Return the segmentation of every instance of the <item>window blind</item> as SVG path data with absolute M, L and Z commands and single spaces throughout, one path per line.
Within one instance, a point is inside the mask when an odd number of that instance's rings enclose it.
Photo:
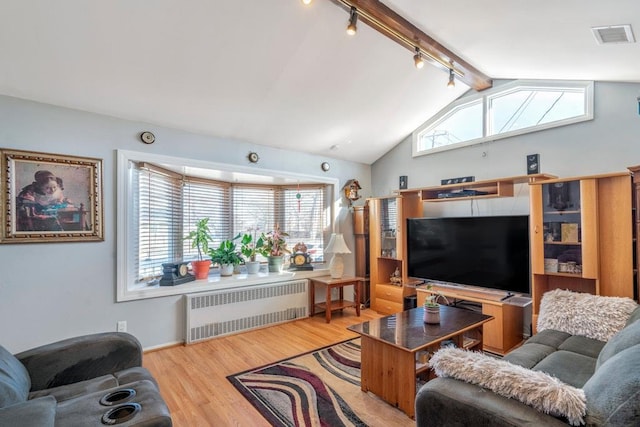
M 197 259 L 198 253 L 184 237 L 195 228 L 197 220 L 208 217 L 212 240 L 210 247 L 216 247 L 223 241 L 257 228 L 259 235 L 273 230 L 276 224 L 290 236 L 286 238 L 290 251 L 299 241 L 306 244 L 314 262 L 323 262 L 323 256 L 325 232 L 330 225 L 328 186 L 323 184 L 286 186 L 235 184 L 183 176 L 146 163 L 133 164 L 132 181 L 136 188 L 133 205 L 138 224 L 131 224 L 137 235 L 134 244 L 137 255 L 135 263 L 137 281 L 143 281 L 162 275 L 162 263 L 182 260 L 187 261 Z

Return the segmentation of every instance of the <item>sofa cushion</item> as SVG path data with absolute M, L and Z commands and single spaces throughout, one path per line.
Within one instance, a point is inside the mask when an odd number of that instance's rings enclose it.
M 631 314 L 629 317 L 629 318 L 626 323 L 626 327 L 627 326 L 637 321 L 638 320 L 640 320 L 640 306 L 638 306 Z
M 596 370 L 600 368 L 600 366 L 613 356 L 618 353 L 630 347 L 640 344 L 640 322 L 634 322 L 622 330 L 608 341 L 598 356 L 596 366 Z
M 585 355 L 568 351 L 558 350 L 544 359 L 532 369 L 536 371 L 542 371 L 556 378 L 565 383 L 578 388 L 582 387 L 595 371 L 596 359 Z
M 640 343 L 617 353 L 604 362 L 594 374 L 590 380 L 585 383 L 584 388 L 587 399 L 587 418 L 588 424 L 612 426 L 635 426 L 640 425 L 640 376 L 636 373 L 640 372 Z
M 479 352 L 473 352 L 457 348 L 444 348 L 437 351 L 432 357 L 429 364 L 438 377 L 450 377 L 481 386 L 508 398 L 516 399 L 542 412 L 556 416 L 565 416 L 571 425 L 579 425 L 583 423 L 586 407 L 585 393 L 581 390 L 571 386 L 543 372 L 527 369 L 510 363 L 506 361 L 487 356 Z
M 35 427 L 54 427 L 56 408 L 56 400 L 52 397 L 44 397 L 19 403 L 4 408 L 0 408 L 0 426 L 6 426 Z
M 4 347 L 0 346 L 0 408 L 26 401 L 31 385 L 29 374 L 26 369 L 19 360 L 8 351 Z
M 591 357 L 597 359 L 601 351 L 606 343 L 602 341 L 580 336 L 571 336 L 557 348 L 561 350 L 569 351 Z
M 556 351 L 556 349 L 547 345 L 536 343 L 531 343 L 527 342 L 527 343 L 505 355 L 503 359 L 517 365 L 527 368 L 532 368 L 538 364 L 542 360 L 549 355 Z
M 550 329 L 566 332 L 572 335 L 584 336 L 606 342 L 616 333 L 624 327 L 631 314 L 638 306 L 633 299 L 621 297 L 609 297 L 558 289 L 544 293 L 541 301 L 537 327 L 538 331 Z
M 551 347 L 557 350 L 566 340 L 572 336 L 571 334 L 557 330 L 549 329 L 541 331 L 529 338 L 525 343 L 536 343 L 546 345 Z

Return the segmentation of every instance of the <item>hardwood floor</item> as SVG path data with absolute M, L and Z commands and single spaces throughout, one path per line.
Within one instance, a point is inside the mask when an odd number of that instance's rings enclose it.
M 219 338 L 188 346 L 177 346 L 144 354 L 144 366 L 149 369 L 158 381 L 161 393 L 170 409 L 175 427 L 224 426 L 270 426 L 267 422 L 239 392 L 231 385 L 226 376 L 274 362 L 358 336 L 345 327 L 382 316 L 370 309 L 362 310 L 360 317 L 356 317 L 352 308 L 332 313 L 331 323 L 327 325 L 323 314 L 308 318 L 256 330 Z

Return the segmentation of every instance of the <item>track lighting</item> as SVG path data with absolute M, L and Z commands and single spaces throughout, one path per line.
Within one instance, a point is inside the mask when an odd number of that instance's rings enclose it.
M 304 5 L 308 5 L 311 4 L 312 0 L 302 0 L 302 2 Z
M 422 69 L 424 66 L 424 61 L 420 50 L 419 47 L 416 47 L 415 50 L 416 53 L 413 58 L 414 58 L 414 64 L 417 69 Z
M 352 36 L 356 34 L 357 30 L 357 25 L 356 27 L 357 19 L 357 8 L 352 6 L 350 10 L 350 14 L 349 23 L 346 30 L 347 34 Z
M 455 82 L 454 71 L 453 67 L 449 69 L 449 79 L 446 87 L 453 88 L 455 87 Z

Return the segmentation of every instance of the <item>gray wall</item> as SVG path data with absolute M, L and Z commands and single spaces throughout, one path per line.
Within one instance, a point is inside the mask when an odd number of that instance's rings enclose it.
M 340 188 L 347 179 L 357 178 L 363 188 L 363 196 L 370 196 L 371 182 L 369 165 L 301 153 L 293 153 L 249 143 L 205 136 L 12 98 L 0 96 L 0 147 L 5 148 L 102 158 L 103 162 L 105 242 L 18 244 L 0 245 L 1 272 L 0 277 L 0 343 L 13 352 L 80 334 L 115 330 L 117 320 L 128 321 L 128 331 L 136 335 L 147 348 L 182 341 L 184 336 L 184 317 L 181 296 L 167 297 L 120 303 L 115 303 L 116 281 L 116 149 L 124 149 L 248 166 L 246 156 L 249 151 L 257 151 L 261 158 L 255 169 L 281 170 L 285 172 L 327 176 L 320 169 L 320 162 L 327 160 L 332 164 L 328 176 L 340 179 Z M 351 218 L 347 209 L 343 207 L 339 212 L 340 226 L 350 248 L 354 247 Z M 137 137 L 143 129 L 155 132 L 156 142 L 152 145 L 142 144 Z M 353 255 L 346 259 L 346 271 L 353 273 Z

